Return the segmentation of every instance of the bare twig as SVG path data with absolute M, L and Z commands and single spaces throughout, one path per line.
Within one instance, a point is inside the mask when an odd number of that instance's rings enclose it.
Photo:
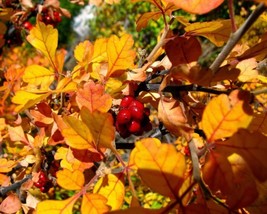
M 232 50 L 234 47 L 246 32 L 252 25 L 257 19 L 266 9 L 267 8 L 265 4 L 263 3 L 262 3 L 258 5 L 258 6 L 253 12 L 247 19 L 239 29 L 234 33 L 233 33 L 225 46 L 221 52 L 215 60 L 210 67 L 210 68 L 213 72 L 214 75 L 218 70 L 220 66 Z
M 235 16 L 234 9 L 234 5 L 233 0 L 228 0 L 229 15 L 230 17 L 232 28 L 232 32 L 234 32 L 238 29 L 237 28 L 235 21 L 234 14 Z

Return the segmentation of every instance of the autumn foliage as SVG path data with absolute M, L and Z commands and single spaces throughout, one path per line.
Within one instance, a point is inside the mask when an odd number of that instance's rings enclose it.
M 222 4 L 223 0 L 146 0 L 153 5 L 154 10 L 140 15 L 136 22 L 137 32 L 147 27 L 151 21 L 164 20 L 165 26 L 158 38 L 158 42 L 154 49 L 144 57 L 140 57 L 135 47 L 133 37 L 128 33 L 98 39 L 94 41 L 85 40 L 76 45 L 72 53 L 76 63 L 73 68 L 67 69 L 65 65 L 66 50 L 58 48 L 58 32 L 56 25 L 65 16 L 70 17 L 68 11 L 60 6 L 59 1 L 46 1 L 37 7 L 36 22 L 33 26 L 24 25 L 34 6 L 28 1 L 21 1 L 29 9 L 14 10 L 14 5 L 1 4 L 0 13 L 0 45 L 3 49 L 1 54 L 0 121 L 0 179 L 1 213 L 44 213 L 112 213 L 265 213 L 267 208 L 267 95 L 266 60 L 266 34 L 261 35 L 257 45 L 250 47 L 247 41 L 239 40 L 259 16 L 266 20 L 266 1 L 261 0 L 255 1 L 255 8 L 248 19 L 240 26 L 236 27 L 234 15 L 230 12 L 229 19 L 204 22 L 192 22 L 181 16 L 174 15 L 176 11 L 184 10 L 189 14 L 206 14 L 213 11 Z M 37 51 L 32 54 L 26 54 L 24 45 L 10 48 L 5 47 L 8 20 L 25 33 L 24 40 Z M 203 52 L 203 41 L 217 47 L 224 47 L 208 67 L 200 63 Z M 145 188 L 165 199 L 165 203 L 158 207 L 148 207 L 139 196 L 140 189 Z M 133 109 L 134 113 L 119 113 L 132 108 L 125 104 L 128 98 L 142 107 Z M 132 121 L 138 123 L 138 128 L 124 134 L 117 125 L 124 125 L 123 130 L 129 128 Z M 176 34 L 171 30 L 174 23 L 182 25 L 183 34 Z M 99 7 L 104 3 L 100 1 L 91 1 Z M 233 2 L 229 0 L 229 11 L 233 9 Z M 118 3 L 117 1 L 107 1 L 108 5 Z M 51 15 L 48 22 L 44 14 Z M 132 4 L 138 1 L 132 0 Z

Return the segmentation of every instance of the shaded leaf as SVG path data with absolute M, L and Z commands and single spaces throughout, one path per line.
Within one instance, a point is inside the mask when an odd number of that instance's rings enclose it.
M 248 128 L 248 130 L 252 131 L 256 131 L 263 134 L 267 135 L 267 113 L 265 112 L 261 112 L 263 113 L 254 113 L 253 118 L 253 119 L 250 124 Z
M 6 158 L 0 158 L 0 172 L 3 173 L 9 172 L 18 164 L 14 161 L 5 159 Z
M 147 12 L 141 15 L 136 22 L 137 26 L 136 25 L 136 29 L 138 32 L 142 30 L 142 29 L 147 27 L 149 21 L 152 20 L 156 21 L 160 18 L 162 13 L 160 12 L 162 11 L 158 11 L 154 12 Z
M 188 25 L 185 27 L 185 31 L 190 35 L 198 36 L 202 36 L 206 38 L 212 42 L 214 44 L 219 47 L 223 45 L 228 40 L 231 33 L 231 21 L 229 20 L 217 20 L 219 21 L 203 22 L 199 22 Z
M 31 30 L 29 35 L 27 37 L 28 42 L 43 53 L 50 61 L 53 64 L 55 60 L 55 55 L 57 47 L 58 39 L 58 31 L 51 26 L 53 25 L 46 25 L 37 19 L 37 23 L 35 27 Z
M 101 112 L 106 112 L 111 108 L 112 102 L 112 98 L 109 94 L 105 93 L 105 87 L 99 84 L 94 83 L 93 81 L 88 81 L 83 87 L 83 88 L 78 89 L 76 97 L 76 102 L 81 110 L 82 106 L 87 107 L 92 113 L 95 109 Z
M 85 179 L 83 174 L 81 171 L 77 170 L 71 171 L 67 169 L 62 169 L 64 170 L 60 170 L 56 173 L 57 181 L 58 185 L 59 185 L 63 188 L 69 190 L 78 190 L 82 188 L 84 184 Z
M 134 68 L 134 62 L 136 55 L 135 51 L 133 50 L 132 49 L 134 42 L 131 35 L 127 34 L 125 34 L 120 38 L 118 38 L 118 37 L 114 35 L 110 37 L 107 44 L 108 64 L 108 72 L 106 76 L 106 78 L 110 77 L 111 76 L 119 76 L 123 74 L 127 69 Z
M 182 9 L 190 13 L 203 14 L 207 13 L 216 8 L 223 3 L 223 0 L 212 0 L 214 1 L 206 0 L 178 0 L 180 1 L 174 0 L 166 0 L 166 2 L 170 2 L 177 6 L 177 7 Z
M 200 44 L 198 40 L 194 37 L 188 36 L 190 37 L 184 37 L 178 36 L 173 39 L 171 39 L 166 43 L 165 48 L 166 53 L 173 66 L 176 66 L 180 64 L 186 64 L 195 61 L 197 61 L 202 52 Z
M 40 214 L 48 214 L 46 213 L 53 214 L 72 214 L 72 212 L 73 206 L 76 201 L 79 198 L 75 195 L 65 200 L 58 201 L 54 200 L 46 200 L 39 203 L 38 202 L 37 209 L 37 213 Z
M 164 209 L 148 209 L 141 207 L 133 207 L 123 210 L 117 210 L 109 212 L 111 214 L 138 214 L 136 213 L 141 214 L 160 214 L 164 213 Z
M 116 175 L 112 174 L 108 174 L 98 180 L 94 187 L 93 192 L 93 193 L 97 193 L 107 198 L 108 200 L 106 204 L 110 206 L 112 209 L 113 210 L 120 209 L 123 203 L 125 190 L 123 179 L 123 174 L 118 174 Z
M 20 200 L 17 195 L 13 194 L 8 195 L 1 203 L 0 206 L 0 212 L 3 213 L 14 213 L 18 212 L 21 208 L 21 204 Z
M 249 104 L 250 100 L 250 94 L 244 91 L 234 90 L 229 96 L 222 94 L 217 97 L 215 97 L 209 102 L 204 111 L 200 125 L 206 135 L 208 142 L 212 142 L 219 139 L 232 136 L 238 129 L 243 128 L 247 128 L 252 120 L 253 111 Z
M 138 173 L 142 179 L 143 182 L 154 191 L 155 191 L 165 196 L 173 198 L 177 198 L 179 190 L 183 183 L 186 169 L 186 165 L 184 156 L 180 153 L 178 153 L 173 145 L 169 144 L 162 144 L 158 139 L 154 138 L 146 138 L 136 142 L 135 147 L 131 153 L 129 165 L 133 165 L 137 167 Z
M 107 199 L 103 196 L 99 194 L 89 194 L 87 193 L 83 195 L 81 209 L 81 213 L 84 214 L 89 214 L 87 213 L 94 214 L 99 214 L 107 212 L 110 210 L 110 207 L 106 205 L 107 201 Z

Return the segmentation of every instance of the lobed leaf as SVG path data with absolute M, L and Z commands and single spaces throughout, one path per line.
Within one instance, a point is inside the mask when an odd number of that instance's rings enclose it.
M 215 97 L 209 102 L 204 111 L 200 125 L 206 135 L 208 142 L 212 142 L 219 139 L 232 136 L 238 129 L 243 128 L 247 128 L 252 120 L 253 111 L 249 104 L 250 100 L 250 94 L 244 91 L 234 90 L 229 96 L 222 94 L 217 97 Z
M 0 172 L 3 173 L 10 172 L 17 164 L 17 162 L 10 160 L 5 159 L 7 158 L 0 158 Z
M 93 193 L 97 193 L 107 198 L 108 200 L 106 204 L 110 206 L 112 211 L 113 210 L 120 209 L 123 203 L 125 191 L 125 187 L 123 181 L 123 174 L 119 174 L 115 175 L 113 174 L 109 174 L 102 177 L 100 178 L 95 185 L 93 191 Z
M 141 15 L 136 22 L 137 26 L 136 25 L 136 29 L 138 32 L 142 30 L 142 29 L 147 27 L 149 21 L 152 20 L 156 21 L 160 18 L 162 14 L 161 11 L 157 11 L 155 12 L 147 12 Z
M 94 214 L 99 214 L 108 212 L 110 209 L 110 207 L 105 203 L 107 203 L 107 199 L 103 196 L 99 194 L 91 194 L 87 193 L 83 195 L 81 207 L 81 213 L 84 214 L 89 214 L 87 213 Z
M 133 165 L 137 167 L 138 173 L 142 179 L 143 182 L 154 191 L 171 198 L 177 198 L 179 190 L 184 182 L 184 177 L 186 169 L 186 164 L 184 156 L 176 151 L 174 146 L 170 144 L 162 144 L 158 139 L 154 138 L 146 138 L 136 142 L 135 147 L 131 153 L 129 165 Z
M 67 169 L 62 169 L 64 170 L 61 170 L 56 173 L 57 181 L 58 185 L 59 185 L 63 188 L 69 190 L 78 190 L 82 188 L 84 184 L 85 180 L 84 176 L 82 172 L 78 170 L 71 171 Z

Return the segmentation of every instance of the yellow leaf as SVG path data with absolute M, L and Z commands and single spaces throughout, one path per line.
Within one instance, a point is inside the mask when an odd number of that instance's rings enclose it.
M 118 38 L 118 37 L 114 35 L 110 37 L 107 44 L 108 64 L 108 72 L 106 76 L 106 78 L 110 77 L 111 76 L 113 77 L 122 75 L 127 69 L 134 68 L 134 62 L 136 55 L 135 51 L 133 50 L 132 49 L 134 42 L 131 35 L 127 34 L 125 34 L 120 38 Z
M 165 196 L 173 198 L 177 198 L 179 190 L 183 183 L 186 170 L 186 164 L 184 156 L 180 153 L 178 153 L 173 145 L 169 144 L 162 144 L 158 139 L 154 138 L 146 138 L 137 142 L 134 149 L 131 154 L 130 159 L 129 165 L 133 164 L 138 168 L 138 173 L 142 179 L 143 182 L 154 191 L 155 191 Z
M 109 94 L 105 93 L 105 89 L 103 85 L 97 84 L 96 84 L 92 81 L 90 81 L 83 85 L 83 88 L 78 89 L 76 97 L 76 101 L 80 109 L 84 106 L 87 107 L 92 113 L 95 109 L 101 112 L 106 112 L 111 108 L 112 102 L 112 98 Z
M 110 207 L 106 205 L 107 201 L 107 199 L 103 196 L 99 194 L 89 194 L 87 193 L 83 195 L 82 203 L 81 208 L 81 213 L 84 214 L 100 214 L 108 212 L 110 209 Z
M 157 11 L 155 12 L 147 12 L 141 15 L 136 22 L 137 26 L 136 29 L 138 32 L 142 30 L 142 29 L 147 27 L 147 25 L 150 20 L 154 20 L 156 21 L 160 18 L 162 14 L 161 11 Z
M 112 97 L 116 97 L 116 96 L 121 94 L 123 89 L 127 86 L 125 85 L 123 85 L 123 81 L 116 78 L 109 78 L 106 83 L 105 85 L 105 89 L 106 93 L 110 94 Z
M 251 58 L 242 61 L 237 64 L 236 68 L 241 70 L 239 77 L 238 75 L 238 80 L 242 82 L 246 82 L 252 79 L 257 78 L 258 73 L 257 68 L 258 63 L 257 63 L 255 58 Z
M 13 168 L 14 167 L 15 167 L 17 163 L 15 161 L 4 159 L 6 158 L 0 158 L 0 172 L 4 173 L 6 172 L 10 172 Z
M 57 183 L 63 188 L 69 190 L 78 190 L 82 188 L 84 184 L 84 176 L 82 172 L 78 170 L 71 171 L 67 169 L 65 169 L 58 171 L 56 174 L 57 179 Z
M 65 200 L 58 201 L 54 200 L 46 200 L 39 203 L 38 202 L 37 209 L 37 214 L 64 214 L 72 214 L 73 212 L 72 213 L 73 206 L 76 201 L 79 198 L 75 195 Z
M 111 114 L 102 112 L 95 111 L 91 113 L 87 108 L 82 108 L 81 112 L 80 112 L 82 120 L 89 128 L 92 134 L 94 141 L 94 142 L 98 149 L 101 148 L 109 148 L 113 150 L 114 149 L 113 144 L 112 144 L 115 138 L 115 128 L 113 125 L 113 118 Z
M 251 121 L 252 117 L 253 111 L 249 104 L 250 100 L 250 94 L 243 91 L 235 90 L 228 96 L 224 94 L 219 95 L 219 96 L 214 98 L 209 102 L 204 111 L 200 125 L 206 135 L 208 142 L 212 142 L 219 139 L 232 136 L 238 129 L 243 128 L 247 128 Z
M 63 118 L 66 125 L 66 127 L 61 127 L 61 132 L 65 139 L 67 144 L 71 147 L 78 149 L 90 149 L 90 148 L 94 149 L 93 137 L 91 132 L 84 122 L 72 116 L 67 116 Z
M 107 60 L 107 45 L 108 39 L 104 38 L 100 38 L 102 39 L 97 39 L 94 44 L 94 49 L 93 53 L 92 62 L 95 63 L 107 62 L 108 58 Z
M 24 111 L 24 110 L 34 106 L 36 104 L 44 100 L 51 94 L 50 92 L 37 94 L 25 91 L 17 91 L 12 99 L 12 101 L 14 104 L 18 104 L 18 105 L 15 109 L 16 112 L 19 112 Z
M 62 79 L 61 79 L 58 84 L 56 90 L 53 92 L 57 93 L 68 92 L 76 91 L 77 89 L 77 83 L 73 82 L 71 78 L 67 77 L 66 77 Z
M 221 46 L 227 41 L 228 41 L 231 31 L 231 24 L 230 20 L 218 20 L 220 21 L 203 22 L 199 22 L 188 25 L 185 27 L 185 31 L 189 33 L 191 35 L 196 35 L 205 37 L 217 46 Z
M 112 210 L 120 209 L 122 205 L 124 198 L 125 189 L 123 181 L 123 174 L 118 174 L 116 175 L 112 174 L 108 174 L 98 180 L 95 186 L 94 185 L 93 193 L 97 193 L 107 198 L 108 200 L 106 204 L 110 206 L 111 206 Z
M 31 30 L 29 35 L 27 37 L 28 42 L 40 51 L 49 59 L 50 63 L 54 65 L 55 63 L 55 55 L 58 43 L 58 33 L 57 29 L 54 29 L 52 25 L 46 25 L 37 19 L 37 23 L 35 27 Z
M 41 89 L 48 89 L 51 83 L 53 82 L 54 78 L 54 72 L 51 71 L 41 66 L 37 65 L 31 65 L 27 67 L 26 68 L 23 77 L 23 81 L 34 85 L 37 86 L 41 85 Z

